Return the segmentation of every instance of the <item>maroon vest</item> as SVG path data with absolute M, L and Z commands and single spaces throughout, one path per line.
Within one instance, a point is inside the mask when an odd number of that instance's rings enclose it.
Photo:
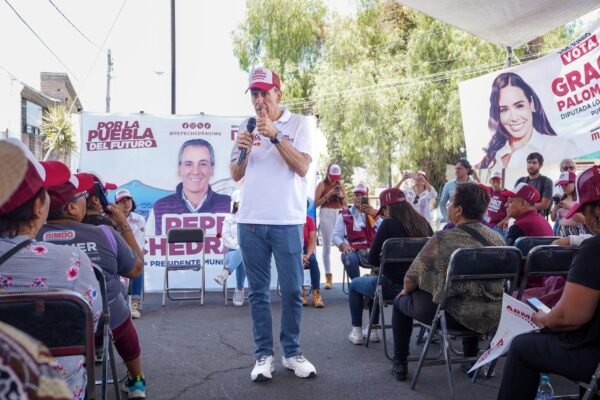
M 341 211 L 346 229 L 346 238 L 351 246 L 355 249 L 369 249 L 371 245 L 376 233 L 374 228 L 369 226 L 369 220 L 365 221 L 367 226 L 363 228 L 359 231 L 354 231 L 354 220 L 349 210 L 345 209 Z

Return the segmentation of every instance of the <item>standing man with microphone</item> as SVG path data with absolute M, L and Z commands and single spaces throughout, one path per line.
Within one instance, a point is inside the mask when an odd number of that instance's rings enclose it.
M 280 285 L 282 310 L 281 315 L 280 339 L 283 349 L 282 365 L 294 371 L 296 376 L 306 378 L 316 375 L 316 369 L 302 354 L 299 341 L 302 309 L 301 297 L 303 277 L 303 225 L 306 219 L 307 174 L 312 158 L 312 139 L 308 119 L 279 106 L 282 97 L 280 81 L 275 72 L 261 67 L 252 71 L 249 78 L 252 104 L 256 112 L 256 127 L 252 133 L 251 120 L 243 122 L 232 153 L 230 168 L 232 177 L 236 182 L 244 178 L 241 200 L 242 205 L 238 213 L 238 236 L 249 283 L 249 302 L 256 348 L 255 354 L 256 362 L 251 374 L 252 381 L 263 381 L 271 379 L 273 371 L 273 345 L 272 318 L 270 305 L 271 255 L 275 258 Z

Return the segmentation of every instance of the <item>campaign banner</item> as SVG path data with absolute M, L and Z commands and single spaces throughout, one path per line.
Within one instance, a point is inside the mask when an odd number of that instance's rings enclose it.
M 564 158 L 572 158 L 589 155 L 600 150 L 600 24 L 596 24 L 570 44 L 549 55 L 520 65 L 491 73 L 459 83 L 461 110 L 468 160 L 478 168 L 485 169 L 518 168 L 525 171 L 527 155 L 536 151 L 543 155 L 545 163 L 557 163 Z
M 141 113 L 123 114 L 110 114 L 82 112 L 81 117 L 81 138 L 80 171 L 93 171 L 99 174 L 103 179 L 129 191 L 136 204 L 135 212 L 146 218 L 144 255 L 146 291 L 162 291 L 165 257 L 168 251 L 170 265 L 195 267 L 200 264 L 202 247 L 194 243 L 168 244 L 166 234 L 171 228 L 202 228 L 206 236 L 204 245 L 207 287 L 215 286 L 211 278 L 222 271 L 224 258 L 222 245 L 217 235 L 221 230 L 224 218 L 231 210 L 231 195 L 238 187 L 231 178 L 229 169 L 231 153 L 242 118 L 201 115 L 158 116 Z M 201 282 L 196 271 L 177 271 L 169 274 L 170 287 L 198 287 Z M 114 191 L 110 191 L 109 200 L 114 201 Z
M 526 304 L 505 293 L 504 292 L 503 298 L 501 318 L 497 331 L 490 343 L 490 348 L 486 350 L 470 370 L 469 373 L 490 362 L 499 357 L 507 352 L 513 339 L 518 336 L 541 328 L 531 321 L 531 317 L 535 311 Z

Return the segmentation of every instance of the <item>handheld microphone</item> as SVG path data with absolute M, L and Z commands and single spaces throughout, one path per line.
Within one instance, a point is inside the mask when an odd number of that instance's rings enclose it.
M 256 126 L 256 120 L 254 117 L 250 117 L 247 123 L 247 130 L 250 134 L 251 133 L 253 132 Z M 240 152 L 237 165 L 239 165 L 238 166 L 242 164 L 246 156 L 247 149 L 245 148 L 244 148 L 240 150 Z

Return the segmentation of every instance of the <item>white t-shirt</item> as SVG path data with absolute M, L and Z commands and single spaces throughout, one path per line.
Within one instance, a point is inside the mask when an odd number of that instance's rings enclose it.
M 146 222 L 145 218 L 141 215 L 134 212 L 130 212 L 128 219 L 129 224 L 133 234 L 139 247 L 143 252 L 145 241 L 145 228 Z
M 238 223 L 273 225 L 303 225 L 306 219 L 307 182 L 306 177 L 301 177 L 292 170 L 284 160 L 275 145 L 271 143 L 269 139 L 255 132 L 253 149 L 249 156 L 244 178 L 243 189 L 241 193 L 241 205 L 237 218 Z M 303 116 L 290 113 L 287 109 L 282 107 L 283 114 L 274 124 L 282 133 L 284 137 L 295 149 L 312 157 L 312 134 L 308 119 Z M 230 159 L 237 161 L 239 152 L 235 144 Z M 246 120 L 240 126 L 246 126 Z

